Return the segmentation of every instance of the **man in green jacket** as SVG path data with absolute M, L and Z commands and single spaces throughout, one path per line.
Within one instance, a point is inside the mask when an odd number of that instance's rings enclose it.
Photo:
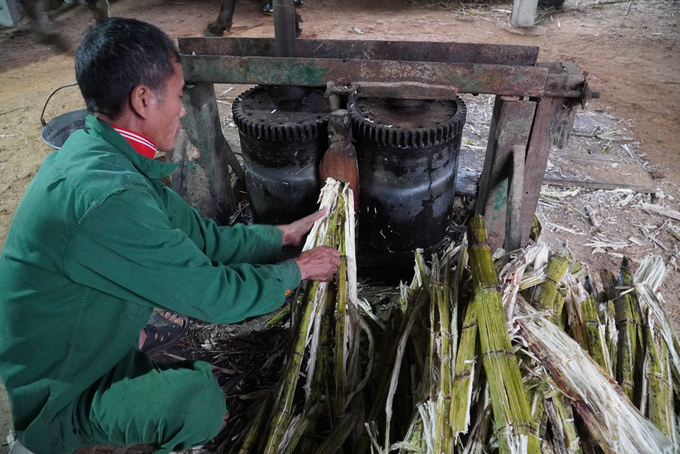
M 146 324 L 154 308 L 161 308 L 215 323 L 231 323 L 281 307 L 286 294 L 304 279 L 331 280 L 340 262 L 338 251 L 324 246 L 304 252 L 294 259 L 273 263 L 283 244 L 300 245 L 319 213 L 282 227 L 265 225 L 222 227 L 202 218 L 177 195 L 158 181 L 172 172 L 177 166 L 152 160 L 155 149 L 172 150 L 184 111 L 180 99 L 184 84 L 177 51 L 170 38 L 154 26 L 130 19 L 110 18 L 89 31 L 76 53 L 76 76 L 91 115 L 86 120 L 86 129 L 74 132 L 61 149 L 47 157 L 18 206 L 0 258 L 0 376 L 7 389 L 12 407 L 15 429 L 22 444 L 35 453 L 71 453 L 80 447 L 101 444 L 128 445 L 146 442 L 162 453 L 186 449 L 203 443 L 217 435 L 226 412 L 224 397 L 207 363 L 189 361 L 171 366 L 156 363 L 140 350 Z

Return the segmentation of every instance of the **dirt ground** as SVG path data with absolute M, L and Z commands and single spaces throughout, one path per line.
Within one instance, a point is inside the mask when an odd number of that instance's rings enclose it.
M 509 25 L 511 4 L 498 4 L 491 6 L 443 2 L 428 6 L 421 1 L 385 0 L 307 0 L 300 12 L 304 20 L 302 38 L 481 42 L 486 43 L 536 45 L 540 47 L 539 61 L 575 61 L 588 73 L 592 89 L 601 92 L 602 98 L 591 101 L 574 125 L 576 133 L 567 149 L 553 151 L 549 168 L 550 177 L 641 184 L 657 188 L 656 197 L 641 193 L 548 187 L 538 211 L 546 227 L 546 239 L 554 249 L 566 243 L 577 257 L 595 271 L 605 267 L 616 271 L 622 253 L 638 260 L 650 253 L 661 254 L 671 268 L 662 289 L 672 318 L 680 323 L 680 278 L 676 265 L 678 241 L 670 235 L 680 223 L 642 210 L 641 203 L 656 203 L 678 211 L 680 198 L 680 126 L 680 49 L 680 2 L 671 0 L 633 0 L 595 1 L 568 0 L 562 10 L 542 10 L 538 25 L 532 30 L 515 30 Z M 0 248 L 4 242 L 14 209 L 31 179 L 50 150 L 41 140 L 40 114 L 46 99 L 55 88 L 75 82 L 72 57 L 36 41 L 25 21 L 13 29 L 0 29 Z M 121 0 L 111 6 L 112 15 L 143 19 L 160 27 L 172 37 L 199 36 L 220 8 L 217 0 Z M 492 99 L 467 96 L 470 109 L 463 149 L 478 165 L 484 149 Z M 261 14 L 261 1 L 247 0 L 238 3 L 230 36 L 273 37 L 272 19 Z M 74 48 L 93 19 L 83 6 L 64 6 L 53 13 L 54 22 Z M 58 91 L 45 112 L 46 119 L 84 106 L 75 87 Z M 4 392 L 0 392 L 0 445 L 12 426 Z M 218 87 L 225 126 L 229 130 L 228 105 L 241 90 Z M 585 214 L 587 206 L 597 214 L 601 226 L 596 230 Z

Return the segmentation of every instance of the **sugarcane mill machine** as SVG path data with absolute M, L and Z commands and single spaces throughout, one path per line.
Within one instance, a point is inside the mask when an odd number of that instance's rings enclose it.
M 348 177 L 357 193 L 358 257 L 359 268 L 412 269 L 413 250 L 437 251 L 450 235 L 459 153 L 467 109 L 458 94 L 494 94 L 495 99 L 484 166 L 478 185 L 476 211 L 484 216 L 492 250 L 503 246 L 509 251 L 527 244 L 551 145 L 563 146 L 572 127 L 576 106 L 597 95 L 589 90 L 585 73 L 573 62 L 537 63 L 539 47 L 463 43 L 296 39 L 293 0 L 274 0 L 275 38 L 178 38 L 185 83 L 184 145 L 177 146 L 173 158 L 181 167 L 171 186 L 203 215 L 225 224 L 235 207 L 230 170 L 246 185 L 256 222 L 275 224 L 290 222 L 314 211 L 322 181 L 319 166 L 328 149 L 339 149 L 340 157 L 325 173 L 338 171 L 343 179 L 347 162 L 356 162 L 358 175 Z M 258 84 L 235 99 L 232 110 L 241 140 L 243 167 L 237 160 L 221 132 L 214 83 Z

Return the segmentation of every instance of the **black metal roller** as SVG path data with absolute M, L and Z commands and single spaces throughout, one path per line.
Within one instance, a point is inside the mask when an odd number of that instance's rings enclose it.
M 351 115 L 358 160 L 361 192 L 358 216 L 359 224 L 360 260 L 368 267 L 412 268 L 412 251 L 419 247 L 428 251 L 435 250 L 446 240 L 451 222 L 458 158 L 466 115 L 466 106 L 460 98 L 453 100 L 428 100 L 421 103 L 395 103 L 388 100 L 359 98 L 352 107 Z
M 258 223 L 279 224 L 291 222 L 315 210 L 320 187 L 318 173 L 319 158 L 327 148 L 327 125 L 330 108 L 322 90 L 309 90 L 305 96 L 296 100 L 284 100 L 271 96 L 266 87 L 256 87 L 241 94 L 232 105 L 233 117 L 239 132 L 246 176 L 246 185 L 254 215 Z

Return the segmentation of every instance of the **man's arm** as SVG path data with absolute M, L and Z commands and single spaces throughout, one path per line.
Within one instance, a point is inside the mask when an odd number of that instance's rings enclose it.
M 302 279 L 306 279 L 326 281 L 332 278 L 337 270 L 340 263 L 339 252 L 335 249 L 325 246 L 320 246 L 304 252 L 298 257 L 294 259 L 300 268 Z M 277 226 L 283 233 L 283 245 L 301 246 L 314 223 L 326 214 L 326 207 L 316 212 L 290 224 Z
M 209 259 L 225 264 L 242 263 L 256 263 L 263 264 L 272 263 L 280 251 L 281 247 L 286 245 L 301 246 L 314 223 L 326 214 L 325 208 L 290 224 L 277 226 L 261 225 L 246 226 L 240 224 L 230 227 L 219 227 L 213 220 L 203 218 L 173 191 L 169 190 L 168 214 L 172 224 L 184 231 Z M 323 247 L 304 252 L 298 257 L 294 259 L 300 268 L 302 279 L 307 279 L 327 281 L 333 276 L 339 264 L 339 255 L 336 249 Z
M 283 233 L 278 227 L 267 225 L 255 225 L 249 226 L 238 224 L 231 226 L 218 226 L 212 219 L 202 218 L 197 211 L 188 205 L 180 196 L 170 189 L 166 189 L 167 198 L 165 202 L 167 215 L 172 227 L 182 230 L 210 260 L 224 264 L 245 263 L 253 263 L 264 264 L 273 263 L 280 251 L 283 244 Z
M 301 278 L 301 268 L 292 260 L 276 264 L 266 265 L 236 264 L 228 266 L 211 260 L 184 232 L 170 224 L 165 214 L 146 191 L 128 190 L 111 197 L 99 206 L 93 209 L 81 221 L 72 241 L 66 261 L 66 269 L 69 277 L 75 281 L 134 303 L 171 309 L 204 320 L 219 323 L 230 323 L 274 310 L 283 303 L 286 292 L 297 286 Z M 307 251 L 319 259 L 318 252 Z M 307 277 L 313 276 L 306 271 Z

